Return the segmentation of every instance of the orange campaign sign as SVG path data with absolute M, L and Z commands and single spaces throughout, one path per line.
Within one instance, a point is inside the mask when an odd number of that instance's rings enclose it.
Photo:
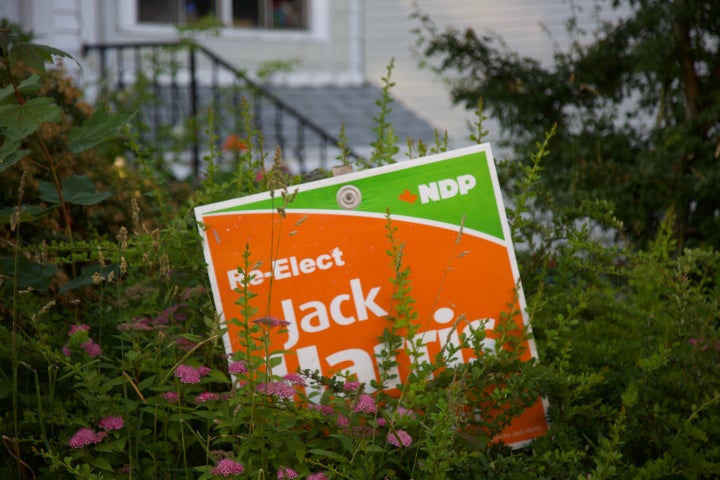
M 529 326 L 515 256 L 489 144 L 485 144 L 290 187 L 288 193 L 294 196 L 289 204 L 281 205 L 280 192 L 268 192 L 196 208 L 215 302 L 222 321 L 239 316 L 238 289 L 245 279 L 261 307 L 259 317 L 274 317 L 288 322 L 287 328 L 271 338 L 270 351 L 282 351 L 271 373 L 280 375 L 306 369 L 328 375 L 344 372 L 364 383 L 366 391 L 373 391 L 372 382 L 379 382 L 378 356 L 384 348 L 380 340 L 393 304 L 393 277 L 397 274 L 389 251 L 388 226 L 394 229 L 393 237 L 402 244 L 403 267 L 408 267 L 419 331 L 411 341 L 419 348 L 420 360 L 429 362 L 445 346 L 461 347 L 463 335 L 474 329 L 485 329 L 484 347 L 493 350 L 496 340 L 494 330 L 509 306 L 521 313 L 512 317 L 520 329 Z M 539 399 L 498 436 L 507 445 L 520 446 L 548 431 L 544 401 Z M 228 321 L 225 343 L 228 354 L 240 350 L 237 326 Z M 473 361 L 473 351 L 469 348 L 455 348 L 447 366 Z M 400 382 L 409 374 L 410 359 L 397 355 L 397 377 Z M 534 343 L 531 338 L 523 344 L 522 360 L 537 357 Z M 243 271 L 246 244 L 251 254 L 251 268 Z

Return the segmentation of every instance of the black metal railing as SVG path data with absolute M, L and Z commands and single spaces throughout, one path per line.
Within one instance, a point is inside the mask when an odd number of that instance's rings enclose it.
M 105 92 L 133 92 L 139 105 L 139 120 L 143 125 L 139 135 L 161 148 L 175 148 L 172 144 L 184 145 L 191 172 L 197 177 L 201 169 L 202 146 L 211 142 L 208 133 L 222 140 L 233 133 L 241 137 L 247 134 L 248 118 L 256 131 L 262 132 L 264 145 L 269 149 L 279 146 L 283 153 L 283 158 L 301 173 L 316 167 L 328 168 L 331 159 L 336 157 L 341 151 L 338 138 L 328 133 L 296 109 L 281 100 L 265 87 L 253 81 L 244 73 L 203 46 L 188 42 L 162 42 L 158 43 L 112 43 L 83 46 L 83 55 L 86 61 L 97 70 L 99 85 Z M 211 110 L 214 130 L 210 133 L 204 123 L 209 123 Z M 348 151 L 352 160 L 358 158 L 354 152 Z M 137 94 L 144 89 L 145 95 Z

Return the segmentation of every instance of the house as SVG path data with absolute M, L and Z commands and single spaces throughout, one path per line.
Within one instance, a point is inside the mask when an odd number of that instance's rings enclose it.
M 392 79 L 393 112 L 390 117 L 402 148 L 408 138 L 433 143 L 436 130 L 448 133 L 451 147 L 465 146 L 472 114 L 452 104 L 442 82 L 428 71 L 419 69 L 413 51 L 415 40 L 412 30 L 416 25 L 410 17 L 416 4 L 442 27 L 449 26 L 495 31 L 522 54 L 548 61 L 555 45 L 567 42 L 563 27 L 565 20 L 573 11 L 579 14 L 581 28 L 594 20 L 593 0 L 502 0 L 324 0 L 119 0 L 112 2 L 97 0 L 4 0 L 0 6 L 0 17 L 10 18 L 36 34 L 36 41 L 52 45 L 76 55 L 84 65 L 84 73 L 98 71 L 98 59 L 82 55 L 84 45 L 147 44 L 172 41 L 178 38 L 178 26 L 189 25 L 204 15 L 212 13 L 224 24 L 218 35 L 200 35 L 196 38 L 204 48 L 270 92 L 284 105 L 302 114 L 329 137 L 337 138 L 341 125 L 345 125 L 349 147 L 363 155 L 368 155 L 377 108 L 376 103 L 389 63 L 394 60 Z M 220 76 L 219 83 L 233 82 L 233 75 Z M 261 76 L 262 71 L 275 71 L 270 76 Z

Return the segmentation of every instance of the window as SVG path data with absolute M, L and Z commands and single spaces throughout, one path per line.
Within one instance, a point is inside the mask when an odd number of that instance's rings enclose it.
M 223 24 L 236 28 L 246 28 L 284 30 L 309 30 L 307 0 L 137 0 L 137 17 L 138 23 L 154 23 L 180 25 L 190 25 L 202 17 L 211 14 L 219 18 Z
M 306 1 L 302 0 L 232 0 L 232 25 L 238 27 L 253 27 L 279 29 L 307 29 Z
M 217 16 L 215 9 L 214 0 L 137 0 L 137 14 L 139 23 L 156 23 L 180 25 L 190 25 L 195 22 L 200 18 L 207 15 L 213 14 Z

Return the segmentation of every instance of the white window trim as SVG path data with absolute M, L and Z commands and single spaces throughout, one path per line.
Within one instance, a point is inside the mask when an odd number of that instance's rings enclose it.
M 330 0 L 308 0 L 309 16 L 308 20 L 309 26 L 308 30 L 299 31 L 295 30 L 246 29 L 227 27 L 222 29 L 221 39 L 228 39 L 249 38 L 270 41 L 306 40 L 319 41 L 330 41 Z M 124 0 L 116 2 L 118 24 L 121 34 L 132 36 L 139 35 L 165 39 L 177 37 L 177 30 L 173 26 L 157 24 L 141 24 L 137 22 L 137 9 L 135 0 Z M 227 19 L 230 15 L 230 0 L 219 0 L 219 7 L 221 15 Z

